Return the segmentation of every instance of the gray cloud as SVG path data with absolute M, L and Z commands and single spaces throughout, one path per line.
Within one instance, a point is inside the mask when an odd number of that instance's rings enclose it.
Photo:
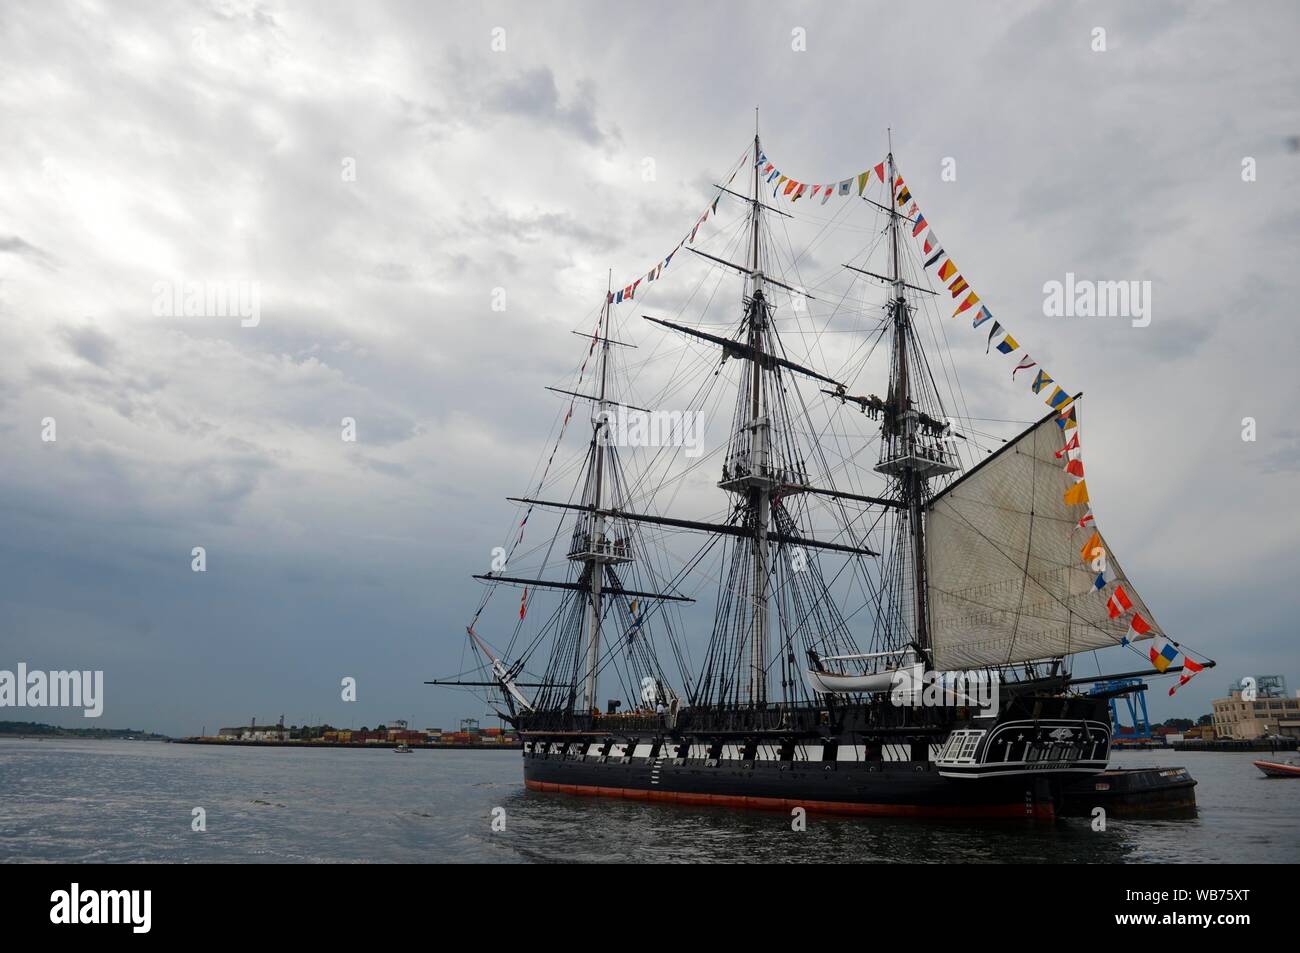
M 54 258 L 43 250 L 15 235 L 6 236 L 0 235 L 0 254 L 5 253 L 26 258 L 45 268 L 53 269 L 56 265 Z
M 111 722 L 179 732 L 286 712 L 360 725 L 399 717 L 446 726 L 479 710 L 469 698 L 429 691 L 422 678 L 463 668 L 463 626 L 480 592 L 467 578 L 518 525 L 505 497 L 534 489 L 567 405 L 542 387 L 574 387 L 600 303 L 610 268 L 616 287 L 643 275 L 680 241 L 752 135 L 755 103 L 768 153 L 796 174 L 842 178 L 883 157 L 889 127 L 902 169 L 935 228 L 989 306 L 1058 378 L 1085 392 L 1089 479 L 1108 536 L 1165 626 L 1218 659 L 1227 677 L 1273 669 L 1300 677 L 1293 637 L 1296 433 L 1279 424 L 1296 404 L 1293 246 L 1300 235 L 1295 150 L 1294 7 L 1017 3 L 988 10 L 896 8 L 890 30 L 907 41 L 861 50 L 885 7 L 673 3 L 619 12 L 617 30 L 594 2 L 557 12 L 518 2 L 479 10 L 330 2 L 293 15 L 260 3 L 66 10 L 31 4 L 0 11 L 0 102 L 5 103 L 0 190 L 0 424 L 7 446 L 0 482 L 0 645 L 9 661 L 108 669 Z M 834 242 L 817 235 L 833 204 L 773 222 L 776 239 L 807 250 L 786 276 L 813 285 L 824 336 L 780 302 L 791 355 L 858 374 L 857 387 L 882 393 L 883 367 L 861 361 L 873 303 L 838 268 L 877 240 L 867 216 L 847 214 Z M 683 406 L 692 392 L 662 386 L 679 365 L 719 397 L 735 371 L 705 350 L 647 329 L 641 311 L 728 328 L 740 314 L 736 283 L 686 252 L 618 320 L 639 348 L 621 357 L 631 403 Z M 951 348 L 936 374 L 958 378 L 971 415 L 1017 420 L 1039 410 L 965 322 L 936 311 L 920 333 Z M 1065 275 L 1154 282 L 1154 323 L 1044 317 L 1041 285 Z M 154 316 L 151 288 L 168 280 L 258 282 L 262 321 Z M 739 257 L 740 206 L 725 198 L 698 247 Z M 714 466 L 683 483 L 676 504 L 699 516 L 718 509 Z M 551 471 L 551 490 L 567 495 L 585 424 L 582 407 Z M 1152 714 L 1192 713 L 1223 688 L 1204 677 Z M 359 677 L 362 703 L 338 702 L 338 678 Z M 1240 441 L 1241 417 L 1260 418 L 1259 441 Z M 208 548 L 209 572 L 189 572 L 194 545 Z M 1089 31 L 1105 25 L 1111 49 L 1093 54 Z M 1258 158 L 1258 182 L 1240 181 L 1242 157 Z M 58 442 L 40 441 L 43 418 L 58 420 Z M 357 419 L 358 442 L 341 440 L 341 418 Z M 492 52 L 492 27 L 507 29 L 508 51 Z M 807 30 L 808 52 L 791 50 L 792 28 Z M 957 160 L 956 182 L 938 177 L 945 156 Z
M 586 80 L 579 82 L 568 103 L 563 103 L 551 68 L 542 66 L 529 69 L 491 86 L 484 95 L 483 103 L 486 110 L 509 116 L 526 117 L 547 126 L 569 131 L 592 146 L 620 138 L 616 128 L 608 132 L 600 128 L 595 114 L 595 93 L 593 84 Z
M 84 360 L 101 368 L 105 368 L 117 348 L 115 343 L 109 335 L 91 326 L 76 328 L 62 328 L 61 332 L 71 351 Z

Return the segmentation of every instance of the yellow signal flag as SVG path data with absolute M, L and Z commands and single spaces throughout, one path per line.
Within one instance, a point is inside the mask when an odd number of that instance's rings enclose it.
M 941 281 L 946 282 L 957 270 L 955 265 L 950 258 L 939 268 L 938 276 Z
M 1101 538 L 1098 532 L 1094 531 L 1092 535 L 1082 549 L 1081 554 L 1084 564 L 1090 566 L 1096 554 L 1096 550 L 1103 549 Z
M 1086 480 L 1081 479 L 1073 486 L 1066 490 L 1063 496 L 1064 502 L 1068 505 L 1077 505 L 1086 504 L 1089 500 L 1086 484 Z

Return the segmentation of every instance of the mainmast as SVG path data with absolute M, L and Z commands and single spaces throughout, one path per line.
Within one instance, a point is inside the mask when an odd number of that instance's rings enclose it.
M 916 442 L 916 419 L 911 407 L 907 349 L 909 316 L 899 258 L 899 210 L 893 195 L 896 172 L 891 146 L 888 158 L 890 179 L 891 213 L 890 219 L 894 325 L 898 376 L 897 411 L 903 415 L 908 456 L 915 456 Z M 908 507 L 912 544 L 914 599 L 914 637 L 922 651 L 929 651 L 924 580 L 924 539 L 921 482 L 916 470 L 908 467 L 903 480 L 904 491 L 902 500 Z
M 748 286 L 745 345 L 739 354 L 749 360 L 747 388 L 743 387 L 738 395 L 736 423 L 719 487 L 739 495 L 750 546 L 749 629 L 744 640 L 749 663 L 744 674 L 744 699 L 757 707 L 767 704 L 767 674 L 769 650 L 769 594 L 772 492 L 783 483 L 782 467 L 773 464 L 771 444 L 771 416 L 765 403 L 765 372 L 772 367 L 768 346 L 768 307 L 763 288 L 766 280 L 760 263 L 760 235 L 763 206 L 759 196 L 760 169 L 757 160 L 761 150 L 757 127 L 754 138 L 754 171 L 750 209 L 751 237 L 747 267 L 736 267 L 746 275 Z
M 609 402 L 607 398 L 607 379 L 610 342 L 608 325 L 610 306 L 610 296 L 607 290 L 599 331 L 601 340 L 599 392 L 596 403 L 597 410 L 593 426 L 593 450 L 595 457 L 594 482 L 594 495 L 591 501 L 592 513 L 589 529 L 591 544 L 584 553 L 589 579 L 590 612 L 587 617 L 587 657 L 584 690 L 584 707 L 593 712 L 600 708 L 597 693 L 597 676 L 600 652 L 604 563 L 601 557 L 606 541 L 605 537 L 606 529 L 602 494 L 604 478 L 605 450 L 609 441 Z
M 759 260 L 759 238 L 762 204 L 759 198 L 759 164 L 757 160 L 761 154 L 756 115 L 753 186 L 751 205 L 751 242 L 750 265 L 752 284 L 749 321 L 749 341 L 751 348 L 751 425 L 753 432 L 754 467 L 749 492 L 754 528 L 753 551 L 753 601 L 751 637 L 749 696 L 755 707 L 766 703 L 769 598 L 768 536 L 772 489 L 776 487 L 769 465 L 770 420 L 762 414 L 762 393 L 763 375 L 759 355 L 763 353 L 766 311 Z
M 720 581 L 720 605 L 698 696 L 720 702 L 763 707 L 768 704 L 768 676 L 772 638 L 771 591 L 775 554 L 782 545 L 837 550 L 860 555 L 878 555 L 865 547 L 811 539 L 797 532 L 790 512 L 776 509 L 775 498 L 782 494 L 835 492 L 830 488 L 811 486 L 789 424 L 792 415 L 782 374 L 806 376 L 844 392 L 843 383 L 783 357 L 766 291 L 771 285 L 811 299 L 811 295 L 766 274 L 761 235 L 768 207 L 760 200 L 762 144 L 756 128 L 753 140 L 753 179 L 750 199 L 719 185 L 720 190 L 749 203 L 749 239 L 745 263 L 733 262 L 693 248 L 697 255 L 739 272 L 745 278 L 744 317 L 734 336 L 726 337 L 646 315 L 649 321 L 723 348 L 725 359 L 733 358 L 742 363 L 732 429 L 718 487 L 736 496 L 727 524 L 676 523 L 739 537 L 729 556 L 728 576 Z M 852 646 L 841 619 L 830 617 L 818 596 L 810 593 L 812 616 L 794 625 L 807 641 L 824 647 L 843 637 Z M 789 702 L 798 688 L 785 671 L 782 683 L 783 698 Z M 783 624 L 783 634 L 793 635 Z
M 899 234 L 901 217 L 895 195 L 897 176 L 891 145 L 887 160 L 889 173 L 891 272 L 892 297 L 890 304 L 894 342 L 889 395 L 884 408 L 885 439 L 882 443 L 882 460 L 875 469 L 898 478 L 898 500 L 907 514 L 911 592 L 912 637 L 916 645 L 928 655 L 930 644 L 928 624 L 925 567 L 924 511 L 928 479 L 956 470 L 944 448 L 923 440 L 922 426 L 932 429 L 931 418 L 923 417 L 913 400 L 910 374 L 909 343 L 911 339 L 910 311 L 905 294 L 906 284 L 901 271 Z

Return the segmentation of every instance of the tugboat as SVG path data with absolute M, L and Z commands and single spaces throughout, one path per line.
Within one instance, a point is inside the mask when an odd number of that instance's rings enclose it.
M 466 632 L 482 664 L 482 680 L 436 679 L 428 683 L 480 687 L 524 740 L 523 777 L 529 790 L 701 805 L 937 818 L 1053 818 L 1067 791 L 1106 771 L 1110 749 L 1109 695 L 1084 692 L 1089 683 L 1123 677 L 1191 675 L 1214 663 L 1169 640 L 1098 532 L 1082 479 L 1080 394 L 1069 395 L 1038 366 L 1031 387 L 1050 410 L 1001 444 L 969 407 L 946 344 L 950 327 L 970 321 L 1003 356 L 1020 348 L 956 270 L 898 172 L 893 151 L 863 174 L 809 189 L 776 171 L 756 135 L 687 238 L 641 280 L 604 296 L 577 375 L 555 390 L 568 404 L 535 492 L 520 498 L 511 538 L 493 571 L 475 576 L 486 588 Z M 702 281 L 665 301 L 685 305 L 670 317 L 634 314 L 683 246 L 708 269 Z M 806 285 L 798 271 L 829 234 L 847 232 L 860 248 L 850 263 Z M 1139 671 L 1079 677 L 1069 667 L 1075 655 L 1122 646 L 1144 660 Z M 695 245 L 698 231 L 724 200 L 740 211 L 709 252 Z M 512 588 L 523 593 L 488 639 L 477 631 L 495 594 Z M 578 406 L 591 406 L 590 427 L 573 456 L 559 455 Z M 523 545 L 530 518 L 557 513 L 557 527 L 530 550 Z M 854 381 L 884 376 L 884 397 L 854 393 Z M 781 244 L 799 224 L 814 232 L 802 252 Z M 725 427 L 726 439 L 703 447 L 700 419 Z M 737 312 L 717 303 L 732 280 L 739 280 Z M 711 498 L 699 478 L 710 457 L 718 478 Z M 648 397 L 685 404 L 651 411 L 634 402 Z M 955 315 L 935 314 L 946 290 L 959 303 Z M 1179 768 L 1179 799 L 1191 797 L 1190 777 Z M 710 302 L 693 324 L 683 314 L 701 299 Z M 1012 379 L 1038 363 L 1021 352 Z M 745 169 L 749 195 L 729 188 Z

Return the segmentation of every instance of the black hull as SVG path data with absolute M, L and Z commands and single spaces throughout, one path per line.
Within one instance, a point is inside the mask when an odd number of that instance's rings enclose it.
M 642 715 L 597 716 L 560 723 L 553 713 L 532 713 L 520 719 L 526 784 L 531 790 L 691 804 L 882 816 L 1048 819 L 1055 816 L 1063 788 L 1106 770 L 1111 730 L 1104 701 L 1081 696 L 1024 691 L 1007 693 L 996 717 L 971 710 L 903 707 L 884 699 L 864 704 L 830 707 L 746 709 L 689 709 L 676 719 Z
M 622 759 L 615 761 L 528 752 L 524 757 L 525 783 L 530 790 L 697 805 L 783 810 L 801 807 L 810 812 L 867 816 L 894 816 L 1045 820 L 1055 816 L 1054 784 L 1046 777 L 1024 775 L 1013 778 L 954 779 L 941 776 L 932 761 L 901 761 L 876 763 L 824 762 L 757 762 L 672 759 Z

